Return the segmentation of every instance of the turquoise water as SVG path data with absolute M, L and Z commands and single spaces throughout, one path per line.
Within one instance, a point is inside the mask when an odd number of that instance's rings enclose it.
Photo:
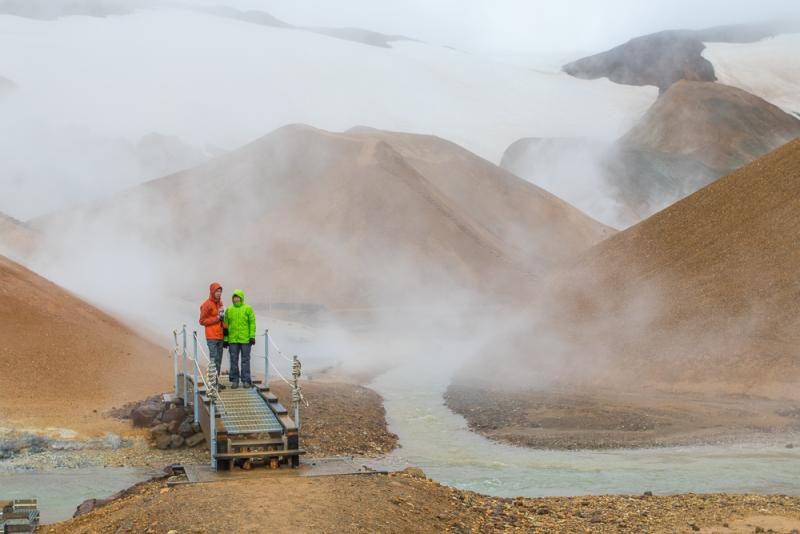
M 42 523 L 51 523 L 70 518 L 80 503 L 89 498 L 104 498 L 142 481 L 146 480 L 159 473 L 151 469 L 141 468 L 110 468 L 93 467 L 76 469 L 56 469 L 45 471 L 0 472 L 0 499 L 37 498 Z
M 401 447 L 390 456 L 389 462 L 406 463 L 421 467 L 428 476 L 445 484 L 498 496 L 530 496 L 623 493 L 639 494 L 647 490 L 662 494 L 685 492 L 747 492 L 800 494 L 800 449 L 786 449 L 784 444 L 682 447 L 651 449 L 600 451 L 556 451 L 527 449 L 496 443 L 468 430 L 466 420 L 445 407 L 442 397 L 450 378 L 446 372 L 429 374 L 421 379 L 418 366 L 397 367 L 379 377 L 370 385 L 384 397 L 390 428 L 399 436 Z

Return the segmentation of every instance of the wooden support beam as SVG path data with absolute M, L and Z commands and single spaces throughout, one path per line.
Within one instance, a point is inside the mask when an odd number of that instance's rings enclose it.
M 284 445 L 284 440 L 281 438 L 276 438 L 272 439 L 261 439 L 239 440 L 232 439 L 230 443 L 232 447 L 240 447 L 244 446 L 249 447 L 270 446 L 279 445 Z
M 254 451 L 231 453 L 232 452 L 219 453 L 217 456 L 218 459 L 222 459 L 229 460 L 243 458 L 261 458 L 285 456 L 291 456 L 296 457 L 306 453 L 306 451 L 302 449 L 291 449 L 287 450 L 263 451 Z
M 273 402 L 275 403 L 269 403 L 269 407 L 273 412 L 274 413 L 279 416 L 282 415 L 287 415 L 288 413 L 287 409 L 284 406 L 277 402 Z
M 297 428 L 292 418 L 288 416 L 288 413 L 283 415 L 276 415 L 279 421 L 287 433 L 292 432 L 297 432 Z
M 278 399 L 276 395 L 270 392 L 267 387 L 267 389 L 266 390 L 262 389 L 259 390 L 260 396 L 265 400 L 270 403 L 278 402 Z

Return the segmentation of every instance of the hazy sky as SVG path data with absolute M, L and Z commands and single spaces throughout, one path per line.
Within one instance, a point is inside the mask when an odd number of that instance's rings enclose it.
M 671 28 L 700 28 L 715 25 L 761 21 L 789 16 L 800 17 L 800 2 L 796 0 L 650 0 L 513 0 L 298 0 L 290 2 L 283 0 L 186 0 L 190 3 L 212 5 L 224 4 L 245 9 L 262 9 L 291 23 L 336 26 L 356 26 L 387 33 L 399 33 L 432 42 L 488 52 L 520 52 L 535 53 L 542 48 L 565 50 L 600 50 L 638 35 Z

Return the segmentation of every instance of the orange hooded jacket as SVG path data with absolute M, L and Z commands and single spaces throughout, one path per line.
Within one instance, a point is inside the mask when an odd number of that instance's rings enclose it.
M 200 307 L 200 316 L 199 323 L 205 327 L 205 336 L 207 340 L 224 340 L 223 324 L 220 320 L 219 315 L 220 308 L 222 304 L 221 301 L 214 298 L 214 292 L 222 287 L 219 283 L 214 282 L 210 286 L 210 296 Z

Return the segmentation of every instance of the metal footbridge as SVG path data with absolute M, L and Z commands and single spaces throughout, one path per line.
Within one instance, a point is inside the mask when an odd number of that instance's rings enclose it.
M 298 468 L 300 455 L 306 452 L 299 447 L 300 404 L 305 401 L 298 383 L 301 367 L 298 357 L 286 358 L 265 330 L 263 336 L 264 346 L 263 380 L 253 380 L 253 387 L 232 388 L 227 374 L 220 374 L 198 341 L 197 331 L 193 332 L 193 349 L 191 357 L 187 349 L 187 333 L 185 324 L 180 331 L 174 331 L 175 346 L 172 354 L 175 383 L 174 401 L 193 407 L 195 422 L 199 424 L 209 446 L 212 469 L 231 469 L 237 461 L 245 470 L 261 464 L 276 470 L 282 465 Z M 292 389 L 292 416 L 269 389 L 270 368 Z M 290 363 L 292 368 L 291 380 L 285 378 L 270 359 L 271 344 L 279 355 Z M 182 344 L 177 340 L 180 333 Z

